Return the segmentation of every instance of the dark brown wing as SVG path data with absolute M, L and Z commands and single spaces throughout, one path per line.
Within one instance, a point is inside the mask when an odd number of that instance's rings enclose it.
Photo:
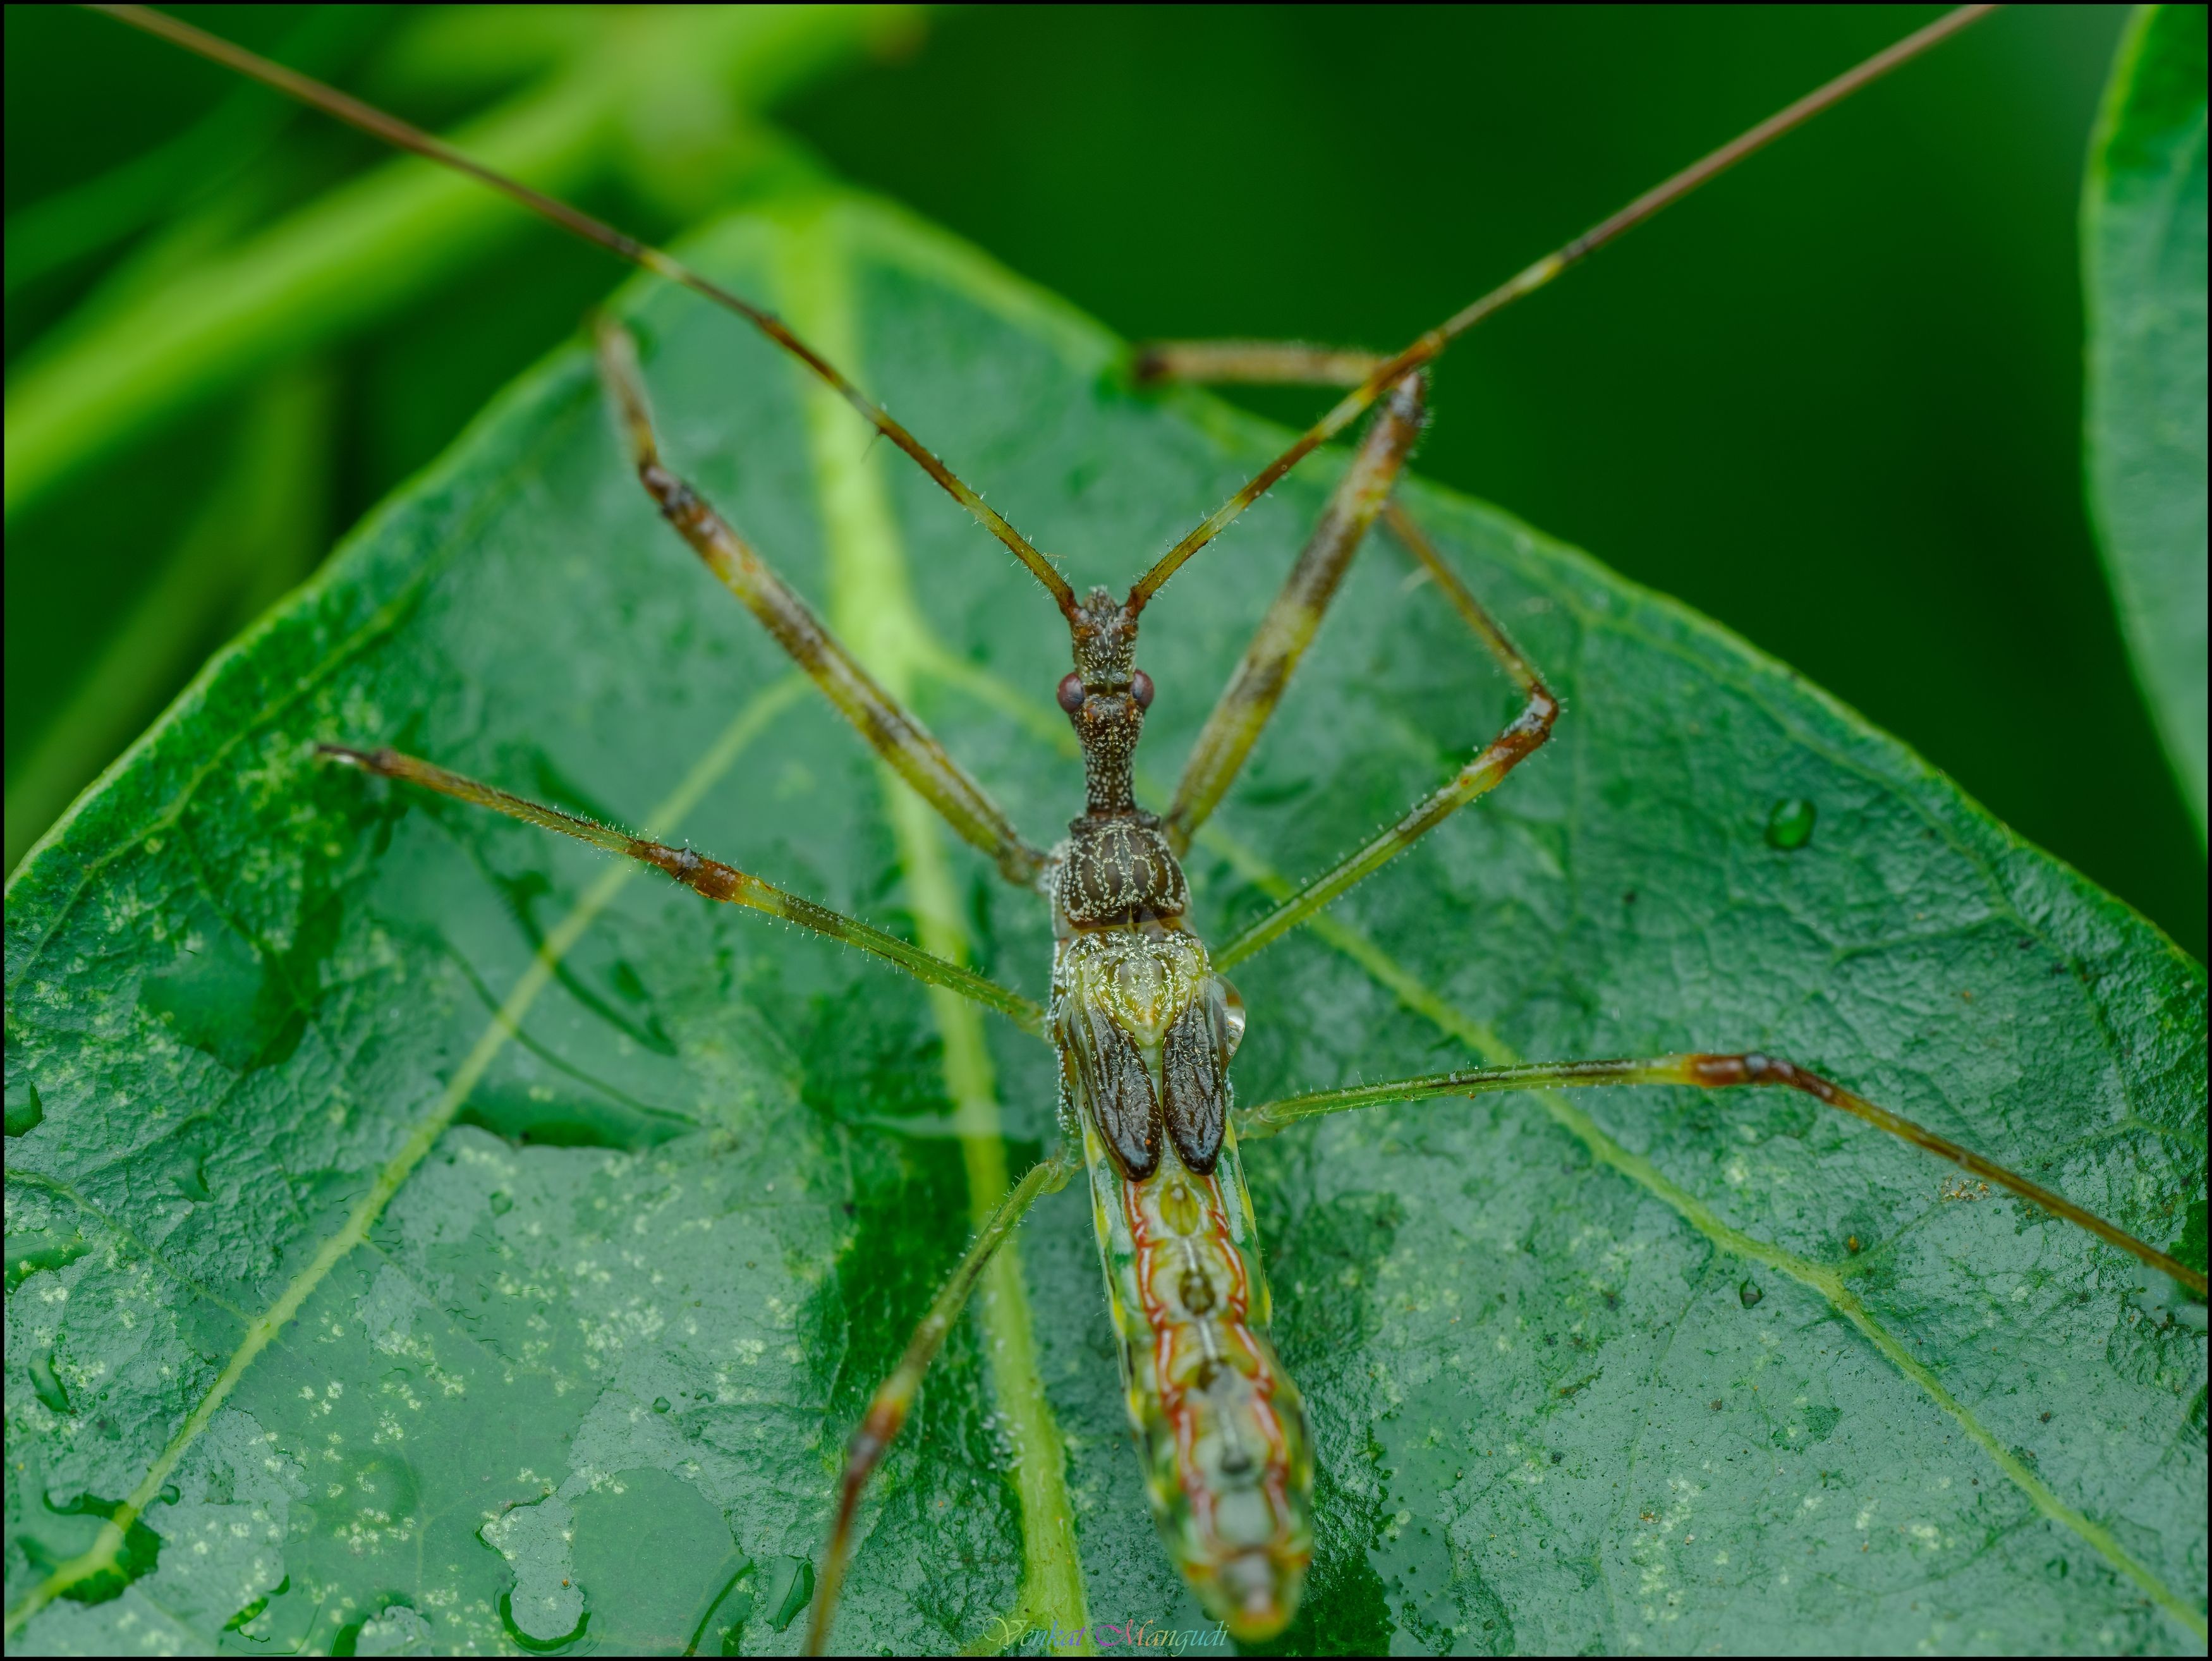
M 1066 1052 L 1073 1058 L 1078 1084 L 1085 1104 L 1124 1177 L 1140 1181 L 1157 1170 L 1161 1149 L 1161 1109 L 1151 1076 L 1133 1039 L 1105 1013 L 1078 1004 L 1062 1021 L 1060 1036 Z
M 1226 1068 L 1230 1050 L 1223 1000 L 1218 989 L 1209 986 L 1206 995 L 1194 1001 L 1170 1028 L 1163 1047 L 1163 1109 L 1166 1132 L 1184 1165 L 1196 1175 L 1211 1175 L 1216 1165 L 1224 1135 L 1227 1104 Z

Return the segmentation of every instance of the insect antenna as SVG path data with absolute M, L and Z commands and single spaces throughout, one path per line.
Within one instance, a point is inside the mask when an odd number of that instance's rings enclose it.
M 706 298 L 746 319 L 831 387 L 882 435 L 891 441 L 1021 561 L 1049 593 L 1065 617 L 1073 618 L 1077 603 L 1073 588 L 1042 552 L 906 429 L 775 317 L 653 246 L 570 205 L 479 163 L 434 136 L 328 85 L 149 7 L 96 4 L 88 8 L 173 43 L 314 107 L 397 149 L 415 154 L 479 180 L 562 228 Z
M 1328 412 L 1160 558 L 1132 589 L 1127 603 L 1132 614 L 1140 610 L 1176 571 L 1311 453 L 1347 427 L 1403 375 L 1435 360 L 1455 338 L 1524 295 L 1542 288 L 1565 270 L 1780 137 L 1996 9 L 1984 4 L 1960 6 L 1795 101 L 1644 193 L 1559 248 L 1531 265 L 1378 364 Z

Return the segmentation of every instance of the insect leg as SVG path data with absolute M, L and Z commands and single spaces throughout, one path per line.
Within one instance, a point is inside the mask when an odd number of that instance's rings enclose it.
M 568 233 L 694 292 L 743 318 L 823 381 L 879 433 L 892 441 L 1019 559 L 1046 589 L 1064 615 L 1072 615 L 1076 599 L 1066 580 L 1035 546 L 902 425 L 777 319 L 658 249 L 468 156 L 435 137 L 344 93 L 181 21 L 141 5 L 95 5 L 91 8 L 249 77 L 400 150 L 420 155 L 496 191 Z
M 1240 340 L 1151 342 L 1139 346 L 1134 354 L 1133 374 L 1139 386 L 1182 381 L 1197 384 L 1261 384 L 1358 387 L 1384 361 L 1380 356 L 1355 349 L 1326 347 L 1308 343 Z
M 1538 260 L 1421 335 L 1394 356 L 1380 360 L 1323 417 L 1158 559 L 1130 592 L 1129 608 L 1139 611 L 1176 572 L 1310 453 L 1352 423 L 1405 374 L 1433 362 L 1459 336 L 1512 302 L 1545 286 L 1558 275 L 1771 142 L 1990 12 L 1991 5 L 1963 5 L 1934 21 L 1805 95 L 1651 189 L 1564 246 Z
M 1033 1001 L 900 939 L 781 889 L 725 863 L 624 832 L 523 798 L 390 749 L 363 751 L 330 744 L 317 746 L 323 756 L 384 776 L 401 780 L 568 836 L 654 867 L 707 897 L 750 908 L 872 953 L 927 983 L 945 987 L 1008 1017 L 1027 1032 L 1042 1034 L 1044 1012 Z
M 1418 373 L 1404 376 L 1366 430 L 1350 468 L 1332 494 L 1304 551 L 1273 602 L 1206 723 L 1185 767 L 1164 828 L 1178 855 L 1188 849 L 1192 836 L 1226 793 L 1276 707 L 1370 525 L 1387 501 L 1424 423 L 1424 378 Z M 1288 371 L 1319 367 L 1305 361 L 1316 348 L 1271 349 L 1237 343 L 1228 349 L 1246 360 L 1270 352 L 1290 361 L 1261 364 Z
M 902 1430 L 922 1379 L 988 1262 L 1040 1194 L 1058 1189 L 1079 1166 L 1079 1155 L 1066 1147 L 1032 1168 L 1009 1192 L 940 1290 L 915 1331 L 896 1368 L 878 1387 L 848 1447 L 836 1520 L 825 1551 L 805 1653 L 823 1655 L 851 1548 L 851 1532 L 860 1498 L 871 1475 Z
M 596 331 L 600 364 L 641 482 L 663 514 L 719 579 L 747 606 L 871 746 L 944 817 L 961 837 L 992 856 L 1008 881 L 1029 887 L 1044 864 L 1045 855 L 1023 840 L 1002 810 L 914 716 L 889 695 L 764 561 L 698 494 L 662 465 L 632 338 L 620 323 L 603 316 Z
M 1266 1136 L 1299 1121 L 1385 1103 L 1502 1091 L 1587 1086 L 1674 1085 L 1710 1088 L 1744 1086 L 1792 1087 L 1951 1163 L 2057 1215 L 2165 1273 L 2203 1298 L 2207 1291 L 2206 1276 L 2084 1208 L 2001 1165 L 1780 1057 L 1752 1052 L 1739 1054 L 1688 1054 L 1638 1059 L 1529 1064 L 1470 1069 L 1285 1098 L 1237 1111 L 1240 1137 Z
M 1223 970 L 1263 948 L 1395 858 L 1450 814 L 1493 788 L 1511 769 L 1547 740 L 1559 707 L 1537 672 L 1465 585 L 1401 506 L 1392 502 L 1383 512 L 1394 535 L 1407 547 L 1524 697 L 1523 707 L 1510 723 L 1448 782 L 1334 867 L 1314 878 L 1214 954 L 1214 964 Z

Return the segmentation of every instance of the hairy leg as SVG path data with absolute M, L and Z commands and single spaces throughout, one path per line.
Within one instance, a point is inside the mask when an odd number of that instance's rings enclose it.
M 1558 706 L 1534 669 L 1443 559 L 1401 503 L 1389 498 L 1421 423 L 1421 387 L 1416 376 L 1407 375 L 1367 429 L 1355 459 L 1212 714 L 1187 764 L 1165 826 L 1179 854 L 1224 794 L 1276 707 L 1377 511 L 1527 700 L 1521 713 L 1453 779 L 1338 867 L 1312 880 L 1214 956 L 1223 968 L 1264 947 L 1403 851 L 1441 820 L 1488 789 L 1548 738 Z M 1134 364 L 1139 381 L 1322 385 L 1358 384 L 1379 360 L 1363 351 L 1295 343 L 1224 341 L 1157 343 L 1139 348 Z
M 597 330 L 601 370 L 617 408 L 640 478 L 662 513 L 719 579 L 747 606 L 869 745 L 969 842 L 993 857 L 1003 876 L 1018 885 L 1030 886 L 1044 864 L 1045 855 L 1021 838 L 1003 811 L 915 717 L 888 694 L 765 562 L 706 502 L 661 463 L 633 341 L 622 324 L 603 317 Z
M 1140 386 L 1182 381 L 1197 384 L 1263 384 L 1322 386 L 1358 386 L 1384 361 L 1380 356 L 1356 349 L 1330 347 L 1307 343 L 1246 340 L 1150 342 L 1139 346 L 1133 356 L 1133 374 Z
M 1449 781 L 1413 806 L 1406 814 L 1334 867 L 1307 881 L 1280 904 L 1212 954 L 1216 966 L 1224 970 L 1268 946 L 1390 861 L 1454 812 L 1495 787 L 1514 766 L 1547 741 L 1559 705 L 1534 669 L 1399 503 L 1390 502 L 1384 514 L 1390 528 L 1431 577 L 1438 588 L 1524 697 L 1520 712 Z
M 1424 423 L 1424 389 L 1419 374 L 1403 379 L 1366 429 L 1350 468 L 1332 494 L 1304 551 L 1263 618 L 1193 747 L 1164 827 L 1178 855 L 1188 850 L 1193 836 L 1225 794 L 1279 703 L 1369 528 L 1389 496 Z
M 1469 1069 L 1285 1098 L 1237 1111 L 1238 1134 L 1247 1139 L 1268 1135 L 1304 1120 L 1386 1103 L 1502 1091 L 1609 1086 L 1775 1086 L 1793 1088 L 1946 1160 L 2081 1227 L 2170 1276 L 2203 1298 L 2207 1276 L 2033 1181 L 1784 1059 L 1748 1051 L 1741 1054 L 1685 1054 L 1640 1059 L 1541 1063 Z
M 851 1532 L 861 1494 L 871 1475 L 902 1428 L 923 1378 L 991 1258 L 1040 1194 L 1058 1189 L 1080 1165 L 1079 1155 L 1065 1147 L 1032 1168 L 1009 1192 L 940 1290 L 915 1331 L 896 1370 L 879 1384 L 848 1445 L 836 1518 L 824 1555 L 805 1652 L 812 1656 L 824 1653 L 852 1545 Z
M 1044 1013 L 1033 1001 L 898 938 L 791 893 L 718 861 L 634 836 L 556 808 L 546 806 L 390 749 L 364 751 L 325 744 L 318 750 L 331 759 L 410 783 L 545 828 L 654 867 L 708 898 L 745 906 L 867 952 L 929 984 L 946 988 L 1007 1016 L 1025 1031 L 1042 1035 Z

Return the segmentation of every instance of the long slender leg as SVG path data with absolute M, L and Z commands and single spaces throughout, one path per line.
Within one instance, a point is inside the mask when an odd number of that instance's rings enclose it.
M 1449 782 L 1414 805 L 1402 818 L 1331 869 L 1309 880 L 1271 912 L 1224 945 L 1213 957 L 1216 966 L 1224 970 L 1270 944 L 1392 860 L 1455 812 L 1496 786 L 1511 769 L 1547 740 L 1559 705 L 1534 669 L 1399 504 L 1392 502 L 1384 511 L 1393 533 L 1412 553 L 1525 697 L 1522 710 Z
M 1079 1158 L 1066 1146 L 1032 1169 L 1011 1189 L 942 1287 L 914 1333 L 896 1370 L 879 1384 L 848 1445 L 836 1518 L 824 1555 L 805 1652 L 823 1655 L 851 1548 L 851 1531 L 860 1496 L 871 1475 L 902 1428 L 921 1383 L 986 1266 L 1037 1196 L 1060 1188 L 1079 1165 Z
M 657 249 L 580 210 L 478 162 L 434 137 L 349 95 L 173 17 L 136 5 L 98 5 L 91 8 L 250 77 L 401 150 L 416 154 L 482 183 L 568 233 L 690 289 L 743 318 L 823 380 L 1001 542 L 1036 577 L 1064 615 L 1072 616 L 1076 599 L 1067 582 L 1036 548 L 908 430 L 775 317 Z
M 1266 1136 L 1306 1119 L 1385 1103 L 1512 1090 L 1613 1086 L 1777 1086 L 1796 1089 L 1962 1168 L 2086 1230 L 2205 1297 L 2207 1276 L 2032 1180 L 1782 1058 L 1751 1052 L 1738 1054 L 1697 1053 L 1638 1059 L 1542 1063 L 1471 1069 L 1284 1098 L 1237 1111 L 1239 1135 L 1248 1139 Z
M 1404 375 L 1432 362 L 1460 335 L 1516 300 L 1541 288 L 1562 272 L 1770 143 L 1994 9 L 1988 5 L 1965 5 L 1951 11 L 1798 100 L 1659 185 L 1424 333 L 1395 356 L 1382 360 L 1316 423 L 1158 560 L 1130 592 L 1129 611 L 1139 612 L 1176 570 L 1311 452 L 1351 424 Z
M 898 423 L 775 318 L 655 249 L 574 208 L 478 164 L 441 141 L 343 93 L 141 5 L 100 5 L 94 8 L 253 78 L 400 149 L 418 154 L 483 182 L 568 232 L 683 285 L 744 317 L 817 374 L 880 432 L 897 445 L 1019 558 L 1073 623 L 1077 603 L 1070 586 L 1039 551 Z M 1988 4 L 1961 5 L 1800 99 L 1650 191 L 1427 332 L 1393 357 L 1380 361 L 1325 417 L 1153 564 L 1131 591 L 1126 608 L 1134 617 L 1180 567 L 1308 454 L 1349 425 L 1403 376 L 1435 360 L 1455 338 L 1774 140 L 1996 9 Z
M 1142 385 L 1173 382 L 1358 386 L 1384 361 L 1380 356 L 1359 350 L 1330 347 L 1306 343 L 1248 340 L 1155 341 L 1139 345 L 1134 355 L 1134 377 Z
M 1042 1035 L 1045 1013 L 1035 1001 L 886 933 L 786 891 L 725 863 L 637 837 L 526 799 L 387 748 L 367 751 L 322 744 L 318 751 L 333 760 L 419 786 L 578 839 L 593 846 L 649 864 L 707 897 L 750 908 L 872 953 L 927 983 L 945 987 L 1008 1017 L 1024 1031 Z
M 1164 827 L 1179 855 L 1231 786 L 1277 705 L 1374 519 L 1388 498 L 1423 427 L 1424 389 L 1419 374 L 1405 376 L 1368 428 L 1347 472 L 1334 491 L 1301 556 L 1277 594 L 1210 715 L 1188 760 Z
M 1558 708 L 1535 671 L 1445 562 L 1401 502 L 1387 500 L 1419 428 L 1419 387 L 1408 375 L 1369 429 L 1357 456 L 1194 746 L 1166 823 L 1180 853 L 1227 789 L 1273 713 L 1376 509 L 1528 700 L 1518 717 L 1455 779 L 1343 864 L 1309 885 L 1216 956 L 1222 967 L 1259 950 L 1407 848 L 1437 822 L 1488 788 L 1547 738 Z M 1363 351 L 1296 343 L 1221 341 L 1155 343 L 1138 350 L 1136 377 L 1147 384 L 1172 380 L 1252 384 L 1358 384 L 1378 359 Z
M 619 411 L 639 477 L 663 514 L 719 579 L 747 606 L 872 747 L 939 811 L 960 836 L 993 857 L 1006 879 L 1029 887 L 1043 865 L 1046 855 L 1021 838 L 1003 811 L 913 715 L 878 684 L 766 563 L 699 495 L 662 465 L 632 338 L 621 324 L 603 315 L 596 331 L 602 372 Z

